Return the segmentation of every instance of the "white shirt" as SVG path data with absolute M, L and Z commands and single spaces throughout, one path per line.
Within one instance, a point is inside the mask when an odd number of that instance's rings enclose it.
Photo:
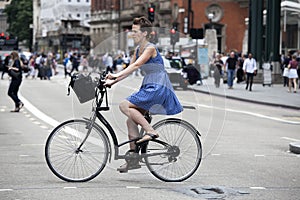
M 255 70 L 257 70 L 256 64 L 256 60 L 253 58 L 249 59 L 248 57 L 247 59 L 245 59 L 243 66 L 243 70 L 248 73 L 254 73 Z

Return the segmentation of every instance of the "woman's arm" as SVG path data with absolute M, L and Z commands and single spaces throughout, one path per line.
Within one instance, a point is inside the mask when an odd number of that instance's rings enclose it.
M 152 46 L 146 48 L 140 57 L 136 60 L 136 57 L 134 56 L 129 66 L 125 69 L 115 74 L 110 74 L 105 78 L 107 79 L 114 80 L 112 81 L 107 82 L 107 85 L 112 85 L 117 82 L 124 79 L 125 78 L 133 72 L 139 68 L 149 60 L 156 52 L 155 48 Z
M 9 67 L 9 71 L 11 69 L 16 71 L 20 71 L 21 68 L 20 61 L 17 59 L 12 62 L 14 62 L 12 66 Z

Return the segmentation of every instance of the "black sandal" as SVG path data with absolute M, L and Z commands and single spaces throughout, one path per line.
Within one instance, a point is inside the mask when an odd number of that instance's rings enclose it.
M 136 144 L 139 144 L 153 140 L 159 137 L 158 135 L 150 133 L 145 133 L 144 135 L 140 140 L 136 141 Z M 146 137 L 145 136 L 151 136 L 146 138 L 149 138 L 147 139 L 142 139 Z

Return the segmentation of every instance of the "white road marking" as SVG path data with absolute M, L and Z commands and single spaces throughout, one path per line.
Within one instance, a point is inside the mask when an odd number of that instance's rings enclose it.
M 262 118 L 271 120 L 281 122 L 287 123 L 291 124 L 300 125 L 300 122 L 289 120 L 287 120 L 275 117 L 271 117 L 266 115 L 261 114 L 247 111 L 233 109 L 217 107 L 215 106 L 210 106 L 202 104 L 198 104 L 185 101 L 182 101 L 180 102 L 192 105 L 191 104 L 197 107 L 207 108 L 210 109 L 225 110 L 226 112 L 230 112 L 243 114 L 252 116 Z
M 77 187 L 65 187 L 62 189 L 77 189 Z
M 300 141 L 299 139 L 297 139 L 286 137 L 281 137 L 281 139 L 283 139 L 291 141 L 296 141 L 294 142 Z
M 19 155 L 19 157 L 29 157 L 29 155 Z
M 11 191 L 13 191 L 13 189 L 0 189 L 0 192 Z
M 60 124 L 60 123 L 47 115 L 38 109 L 34 106 L 26 99 L 19 93 L 19 95 L 23 102 L 26 108 L 34 115 L 38 118 L 50 125 L 54 127 L 55 127 Z M 49 127 L 45 127 L 39 126 L 43 128 L 47 128 Z
M 266 188 L 264 187 L 250 187 L 250 189 L 257 190 L 266 190 Z
M 138 189 L 142 187 L 136 186 L 126 186 L 127 189 Z
M 256 154 L 253 156 L 258 157 L 265 157 L 265 155 Z

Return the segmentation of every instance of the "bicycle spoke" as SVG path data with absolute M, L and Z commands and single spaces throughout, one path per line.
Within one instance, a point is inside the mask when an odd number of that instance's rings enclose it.
M 153 175 L 160 179 L 164 181 L 181 181 L 185 180 L 191 176 L 197 169 L 200 163 L 201 159 L 202 150 L 200 141 L 194 128 L 189 124 L 181 120 L 175 119 L 168 119 L 159 122 L 153 126 L 159 134 L 159 140 L 166 142 L 169 146 L 165 146 L 155 141 L 150 141 L 147 147 L 147 155 L 145 159 L 147 166 Z
M 87 127 L 88 122 L 81 120 L 70 120 L 58 126 L 50 135 L 46 144 L 46 160 L 48 165 L 53 173 L 60 178 L 67 181 L 86 181 L 90 180 L 99 174 L 103 169 L 106 164 L 108 157 L 108 149 L 107 140 L 103 134 L 102 130 L 93 126 L 87 139 L 81 149 L 77 149 L 82 142 L 88 130 Z

